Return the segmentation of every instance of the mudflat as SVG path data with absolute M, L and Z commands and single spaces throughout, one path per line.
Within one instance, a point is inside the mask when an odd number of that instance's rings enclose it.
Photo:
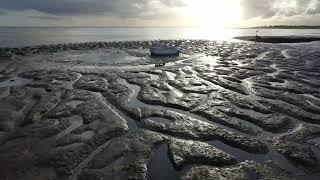
M 320 179 L 320 56 L 319 43 L 302 44 L 293 46 L 284 44 L 258 44 L 238 42 L 226 42 L 187 40 L 172 40 L 159 42 L 151 41 L 105 42 L 93 43 L 63 44 L 17 48 L 0 49 L 1 56 L 11 56 L 10 61 L 6 61 L 0 71 L 0 179 L 168 179 Z M 179 47 L 183 53 L 180 57 L 166 58 L 151 58 L 147 49 L 154 43 L 163 43 Z M 160 62 L 166 66 L 155 67 Z

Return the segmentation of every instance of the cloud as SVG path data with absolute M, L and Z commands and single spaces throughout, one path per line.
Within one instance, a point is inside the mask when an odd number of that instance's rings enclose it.
M 159 24 L 164 24 L 170 21 L 172 25 L 185 23 L 187 26 L 197 24 L 192 21 L 192 16 L 196 13 L 188 12 L 189 7 L 198 3 L 204 3 L 208 1 L 222 2 L 226 0 L 0 0 L 0 19 L 8 24 L 18 22 L 23 25 L 28 18 L 28 23 L 39 22 L 36 19 L 41 23 L 53 24 L 64 23 L 63 25 L 68 25 L 76 22 L 78 26 L 89 24 L 104 24 L 120 26 L 129 24 L 135 26 L 146 25 L 151 24 L 156 26 Z M 243 18 L 240 23 L 247 23 L 259 21 L 262 23 L 270 20 L 275 21 L 278 19 L 285 19 L 284 24 L 291 22 L 296 22 L 297 19 L 311 19 L 313 23 L 320 15 L 320 0 L 230 0 L 230 2 L 237 4 L 237 7 L 241 8 L 243 13 Z M 90 23 L 84 23 L 85 18 Z M 227 8 L 222 11 L 231 11 Z M 301 20 L 300 24 L 307 22 Z M 80 20 L 77 23 L 74 19 Z M 49 22 L 43 21 L 39 20 L 46 20 Z
M 0 0 L 0 8 L 8 10 L 35 10 L 44 13 L 61 16 L 94 15 L 99 15 L 103 14 L 110 15 L 126 17 L 131 16 L 138 16 L 146 12 L 151 12 L 158 6 L 170 7 L 177 7 L 185 5 L 183 0 L 54 0 L 50 1 L 42 0 Z M 155 6 L 153 5 L 158 4 Z
M 0 10 L 0 15 L 4 15 L 8 13 L 5 11 Z
M 0 0 L 0 8 L 4 10 L 14 10 L 18 11 L 25 10 L 34 10 L 43 13 L 58 16 L 70 16 L 93 15 L 104 15 L 120 17 L 143 17 L 148 18 L 156 16 L 162 16 L 169 13 L 171 8 L 182 7 L 186 6 L 190 0 L 48 0 Z M 305 14 L 316 14 L 320 13 L 320 4 L 319 0 L 239 0 L 243 9 L 244 17 L 248 19 L 256 17 L 269 18 L 277 15 L 280 16 L 291 16 Z M 194 1 L 199 1 L 201 4 L 201 0 L 191 0 Z M 216 0 L 220 2 L 224 0 Z
M 51 16 L 27 16 L 30 18 L 34 19 L 47 20 L 51 20 L 56 21 L 62 19 L 61 17 Z
M 314 1 L 314 3 L 308 8 L 307 13 L 310 14 L 315 15 L 316 14 L 320 14 L 320 1 L 316 1 L 318 0 Z
M 241 0 L 241 4 L 243 9 L 244 17 L 247 19 L 259 17 L 266 18 L 268 18 L 276 16 L 288 16 L 305 15 L 316 14 L 320 13 L 320 4 L 319 0 Z
M 271 17 L 275 15 L 276 13 L 276 12 L 272 7 L 275 0 L 242 0 L 241 3 L 241 4 L 243 8 L 243 14 L 244 18 L 249 18 L 258 17 Z

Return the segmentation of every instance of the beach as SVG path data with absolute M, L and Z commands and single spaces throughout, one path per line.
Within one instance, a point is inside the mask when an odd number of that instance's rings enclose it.
M 6 48 L 0 48 L 0 138 L 0 162 L 7 165 L 0 167 L 0 179 L 187 179 L 317 179 L 320 174 L 320 42 L 274 44 L 237 41 L 191 40 L 162 40 L 62 43 Z M 149 57 L 149 47 L 159 43 L 177 47 L 181 52 L 180 57 L 160 58 Z M 156 67 L 161 62 L 166 66 Z

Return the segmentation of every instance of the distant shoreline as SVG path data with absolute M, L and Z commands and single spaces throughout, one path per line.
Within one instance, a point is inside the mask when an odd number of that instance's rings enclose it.
M 320 29 L 320 26 L 307 26 L 303 25 L 299 26 L 295 26 L 281 25 L 277 25 L 273 26 L 264 26 L 250 27 L 238 28 L 241 29 Z
M 196 28 L 201 28 L 203 27 L 193 26 L 188 26 L 174 27 L 176 26 L 162 27 L 153 26 L 147 27 L 138 27 L 140 26 L 134 27 L 79 27 L 74 26 L 76 27 L 69 26 L 71 27 L 65 26 L 50 27 L 32 26 L 0 26 L 0 28 L 106 28 L 113 29 L 121 28 L 126 29 L 133 28 L 131 29 L 138 28 L 136 29 L 145 28 Z M 311 26 L 301 25 L 297 26 L 281 25 L 275 25 L 273 26 L 264 26 L 246 27 L 222 27 L 220 28 L 227 29 L 320 29 L 320 25 L 318 26 Z
M 239 37 L 234 37 L 234 39 L 242 40 L 247 41 L 256 42 L 267 43 L 271 43 L 275 44 L 280 43 L 305 43 L 309 42 L 320 41 L 320 37 L 308 37 L 290 36 L 258 36 L 258 38 L 255 36 L 241 36 Z

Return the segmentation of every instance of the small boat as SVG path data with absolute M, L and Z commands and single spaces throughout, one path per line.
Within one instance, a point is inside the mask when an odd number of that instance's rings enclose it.
M 180 51 L 175 47 L 165 46 L 160 46 L 156 47 L 151 47 L 150 50 L 151 56 L 179 56 Z

